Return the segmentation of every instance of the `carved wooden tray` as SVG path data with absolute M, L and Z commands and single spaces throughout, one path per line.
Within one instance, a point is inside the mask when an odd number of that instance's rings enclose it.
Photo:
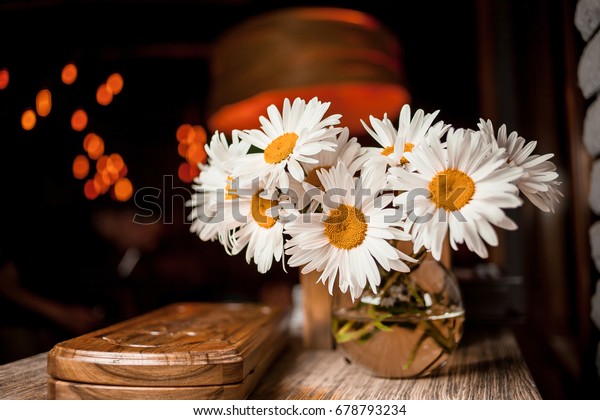
M 176 303 L 132 319 L 57 344 L 48 354 L 48 396 L 52 399 L 244 399 L 249 394 L 271 362 L 288 342 L 288 327 L 289 313 L 283 309 L 250 303 Z

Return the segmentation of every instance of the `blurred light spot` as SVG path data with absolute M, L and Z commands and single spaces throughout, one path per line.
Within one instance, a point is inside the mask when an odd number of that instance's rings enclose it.
M 99 104 L 105 106 L 111 103 L 113 98 L 113 94 L 111 90 L 107 85 L 108 84 L 101 84 L 98 88 L 96 94 L 96 99 Z
M 29 130 L 33 129 L 36 123 L 36 116 L 35 112 L 31 109 L 28 109 L 23 112 L 21 119 L 21 124 L 23 129 L 25 130 Z
M 126 176 L 128 172 L 128 169 L 126 165 L 124 163 L 123 166 L 119 171 L 119 177 L 121 177 L 121 178 Z
M 99 172 L 101 172 L 105 170 L 109 159 L 108 156 L 104 155 L 97 160 L 96 165 L 96 170 Z
M 114 181 L 112 180 L 110 175 L 108 171 L 104 170 L 106 171 L 101 172 L 100 175 L 103 185 L 110 186 L 114 184 Z
M 108 179 L 109 180 L 109 184 L 112 185 L 119 179 L 119 173 L 113 165 L 109 165 L 103 173 L 103 177 L 105 175 Z
M 126 201 L 132 196 L 133 192 L 133 188 L 132 184 L 130 180 L 126 178 L 122 178 L 117 180 L 114 186 L 114 190 L 115 198 L 120 201 Z
M 107 80 L 107 84 L 111 91 L 113 95 L 116 95 L 120 93 L 123 87 L 124 82 L 122 76 L 118 73 L 114 73 L 109 76 Z
M 82 131 L 86 128 L 88 121 L 88 117 L 86 112 L 82 109 L 78 109 L 72 114 L 71 121 L 71 127 L 76 131 Z
M 189 147 L 186 155 L 188 162 L 193 165 L 197 165 L 199 163 L 204 162 L 207 156 L 206 152 L 204 148 L 204 145 L 196 143 L 192 143 Z
M 106 182 L 101 173 L 96 173 L 93 179 L 94 187 L 99 194 L 103 194 L 107 192 L 110 186 L 110 183 Z
M 62 82 L 68 85 L 74 83 L 77 78 L 77 68 L 74 64 L 70 63 L 64 66 L 61 75 Z
M 96 137 L 100 137 L 93 133 L 88 133 L 85 137 L 83 143 L 83 148 L 87 153 L 90 144 L 93 140 Z
M 39 91 L 36 97 L 36 108 L 37 114 L 41 117 L 46 117 L 50 113 L 52 106 L 52 100 L 51 93 L 48 89 L 44 89 Z
M 189 183 L 193 181 L 193 179 L 199 175 L 200 171 L 198 167 L 194 166 L 187 162 L 182 162 L 179 166 L 178 171 L 178 175 L 180 179 L 184 182 Z
M 188 153 L 189 145 L 185 143 L 179 143 L 178 146 L 178 153 L 181 157 L 186 158 Z
M 83 155 L 79 155 L 74 159 L 72 168 L 74 177 L 78 179 L 83 179 L 88 175 L 89 171 L 89 162 L 87 157 Z
M 10 77 L 9 76 L 9 72 L 6 68 L 2 68 L 1 70 L 0 68 L 0 90 L 2 90 L 6 88 L 8 86 Z
M 95 160 L 99 159 L 104 153 L 105 147 L 103 139 L 99 136 L 95 135 L 89 142 L 87 149 L 88 156 L 92 159 Z
M 185 144 L 190 144 L 193 140 L 195 136 L 195 133 L 193 127 L 189 124 L 183 124 L 178 127 L 178 128 L 176 132 L 176 137 L 178 141 L 179 142 Z
M 88 179 L 85 184 L 84 187 L 84 194 L 87 199 L 92 200 L 98 197 L 99 193 L 100 192 L 96 189 L 94 181 L 90 179 Z
M 204 127 L 199 125 L 194 125 L 193 127 L 195 135 L 194 140 L 197 143 L 201 144 L 205 144 L 207 140 L 207 135 L 206 131 Z
M 110 155 L 110 159 L 112 163 L 117 171 L 121 171 L 125 165 L 123 159 L 120 154 L 116 153 L 114 153 Z

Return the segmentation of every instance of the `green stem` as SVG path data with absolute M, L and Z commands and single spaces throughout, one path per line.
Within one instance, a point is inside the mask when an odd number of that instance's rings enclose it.
M 404 369 L 409 369 L 414 359 L 418 350 L 422 344 L 428 336 L 427 332 L 424 332 L 420 337 L 415 346 L 411 352 L 407 361 L 403 366 Z
M 398 271 L 393 271 L 386 279 L 386 281 L 383 287 L 379 290 L 378 294 L 380 295 L 384 295 L 387 290 L 394 284 L 396 283 L 396 279 L 402 274 L 402 275 L 406 274 Z
M 357 321 L 351 320 L 353 321 L 348 321 L 337 331 L 336 335 L 339 334 L 343 334 L 347 333 L 347 331 L 351 329 L 351 328 L 355 323 Z
M 351 332 L 346 332 L 349 330 L 347 329 L 344 330 L 347 324 L 342 327 L 335 335 L 336 343 L 342 343 L 360 339 L 360 338 L 369 333 L 373 331 L 376 327 L 375 322 L 370 322 L 362 327 L 356 330 Z
M 425 321 L 425 326 L 427 334 L 431 336 L 431 337 L 446 353 L 450 353 L 454 350 L 456 346 L 456 342 L 450 337 L 446 337 L 435 327 L 430 320 Z
M 415 299 L 420 306 L 423 307 L 425 306 L 425 303 L 416 289 L 416 287 L 413 283 L 409 283 L 408 286 L 411 294 Z

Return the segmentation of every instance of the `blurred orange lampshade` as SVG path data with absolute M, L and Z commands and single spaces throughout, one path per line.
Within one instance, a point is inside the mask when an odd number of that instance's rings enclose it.
M 321 102 L 332 102 L 326 114 L 342 113 L 341 125 L 349 128 L 355 136 L 366 132 L 360 120 L 368 121 L 369 114 L 381 118 L 385 112 L 391 119 L 398 115 L 403 105 L 410 102 L 410 95 L 405 86 L 400 44 L 390 31 L 370 15 L 350 9 L 323 7 L 293 7 L 273 11 L 250 19 L 227 32 L 217 42 L 213 51 L 211 92 L 207 122 L 210 131 L 218 130 L 228 133 L 234 129 L 260 128 L 259 115 L 266 115 L 267 106 L 274 104 L 280 109 L 286 97 L 292 100 L 299 96 L 307 101 L 316 96 Z

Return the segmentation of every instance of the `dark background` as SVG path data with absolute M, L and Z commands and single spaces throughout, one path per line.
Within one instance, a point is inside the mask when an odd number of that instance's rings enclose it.
M 0 66 L 10 69 L 10 85 L 0 92 L 0 248 L 23 267 L 23 282 L 35 291 L 55 299 L 101 306 L 106 313 L 106 323 L 177 300 L 261 300 L 265 284 L 296 284 L 297 272 L 292 269 L 286 274 L 276 262 L 269 274 L 261 275 L 240 256 L 228 257 L 218 243 L 204 243 L 190 233 L 184 203 L 191 193 L 190 186 L 177 178 L 177 169 L 182 159 L 177 153 L 176 129 L 183 123 L 205 125 L 211 84 L 210 55 L 215 42 L 229 29 L 251 17 L 284 6 L 337 6 L 368 12 L 399 38 L 407 85 L 412 97 L 412 106 L 430 112 L 440 109 L 439 118 L 456 126 L 475 128 L 479 118 L 491 118 L 496 127 L 503 123 L 529 140 L 538 140 L 538 153 L 554 152 L 566 195 L 555 215 L 542 215 L 528 204 L 512 214 L 521 229 L 501 235 L 502 244 L 489 258 L 517 287 L 508 295 L 490 295 L 501 310 L 510 299 L 524 297 L 521 313 L 479 320 L 481 324 L 511 323 L 544 398 L 596 398 L 597 373 L 593 362 L 598 333 L 588 318 L 593 269 L 588 251 L 573 227 L 583 217 L 576 193 L 573 143 L 582 142 L 576 135 L 585 104 L 575 85 L 574 70 L 583 45 L 572 24 L 575 1 L 388 1 L 268 2 L 251 0 L 59 1 L 0 2 Z M 161 244 L 140 262 L 143 269 L 132 278 L 120 279 L 114 274 L 115 249 L 98 235 L 90 223 L 93 212 L 112 203 L 108 194 L 90 202 L 83 196 L 83 181 L 72 177 L 71 162 L 82 150 L 83 133 L 74 132 L 69 125 L 71 112 L 81 106 L 89 113 L 88 130 L 103 135 L 108 153 L 122 154 L 135 190 L 153 188 L 161 194 L 154 199 L 163 211 Z M 29 132 L 19 127 L 22 110 L 35 105 L 35 94 L 44 87 L 53 91 L 53 110 Z M 106 107 L 95 103 L 96 88 L 114 71 L 123 75 L 125 89 Z M 61 68 L 68 62 L 76 62 L 80 74 L 75 84 L 67 86 L 60 82 Z M 454 266 L 468 270 L 483 262 L 460 251 L 454 255 Z M 19 321 L 12 313 L 20 309 L 5 304 L 1 315 Z M 27 327 L 53 326 L 30 315 Z M 478 291 L 469 292 L 469 305 L 476 307 Z M 45 341 L 35 351 L 49 350 Z M 577 263 L 583 252 L 584 267 Z M 56 331 L 63 338 L 70 332 Z

